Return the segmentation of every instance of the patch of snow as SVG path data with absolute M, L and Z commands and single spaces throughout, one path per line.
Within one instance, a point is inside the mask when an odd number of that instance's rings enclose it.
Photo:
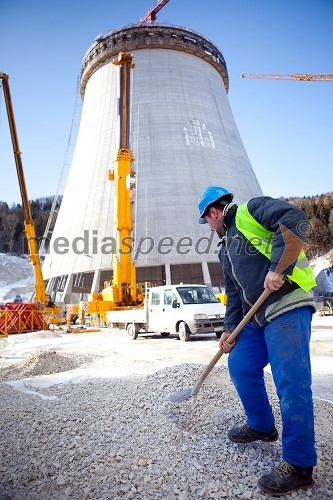
M 33 293 L 34 283 L 33 268 L 32 264 L 28 258 L 23 256 L 23 257 L 0 253 L 0 302 L 12 302 L 17 295 L 21 297 L 23 302 L 30 302 L 32 293 Z
M 12 387 L 20 392 L 30 395 L 37 396 L 44 400 L 56 400 L 59 398 L 56 396 L 49 396 L 39 392 L 37 392 L 27 388 L 24 380 L 19 380 L 15 381 L 7 382 L 8 385 L 12 386 Z

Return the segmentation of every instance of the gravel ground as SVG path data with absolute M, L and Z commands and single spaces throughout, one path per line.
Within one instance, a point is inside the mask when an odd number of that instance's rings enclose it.
M 257 499 L 265 497 L 257 487 L 257 478 L 278 464 L 281 456 L 281 440 L 270 444 L 258 443 L 239 445 L 229 442 L 226 436 L 228 428 L 244 422 L 243 410 L 230 380 L 225 366 L 216 366 L 197 396 L 172 406 L 167 399 L 176 390 L 192 387 L 204 368 L 202 364 L 181 364 L 160 370 L 151 361 L 134 362 L 129 376 L 119 376 L 125 362 L 115 356 L 91 357 L 66 353 L 66 370 L 88 365 L 97 372 L 93 377 L 87 375 L 77 383 L 62 383 L 40 388 L 33 384 L 34 378 L 25 379 L 24 386 L 34 392 L 30 394 L 20 392 L 6 382 L 0 384 L 1 411 L 0 472 L 0 499 L 30 500 L 49 499 L 171 499 L 228 498 Z M 332 405 L 324 401 L 315 400 L 318 464 L 314 473 L 314 486 L 306 491 L 301 490 L 279 498 L 297 499 L 312 498 L 320 499 L 333 498 L 332 473 L 333 416 Z M 65 353 L 52 351 L 35 353 L 14 366 L 0 370 L 5 381 L 39 374 L 41 363 L 47 361 L 48 373 L 60 371 Z M 267 385 L 277 419 L 277 429 L 281 430 L 277 401 L 270 374 L 266 374 Z M 98 376 L 100 367 L 108 371 L 108 376 Z

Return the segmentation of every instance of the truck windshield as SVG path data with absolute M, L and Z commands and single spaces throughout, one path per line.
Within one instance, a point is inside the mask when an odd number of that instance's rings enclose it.
M 219 301 L 214 294 L 209 288 L 205 287 L 187 286 L 189 287 L 177 287 L 177 290 L 184 304 L 197 304 L 214 303 L 218 303 Z

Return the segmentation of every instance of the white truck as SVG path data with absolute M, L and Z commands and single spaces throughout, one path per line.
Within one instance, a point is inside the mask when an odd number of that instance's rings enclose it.
M 143 307 L 132 307 L 124 310 L 113 310 L 107 312 L 107 323 L 109 327 L 116 327 L 126 329 L 129 336 L 134 340 L 138 337 L 139 333 L 156 332 L 165 337 L 173 333 L 178 333 L 180 340 L 189 341 L 191 335 L 213 333 L 219 338 L 223 330 L 225 307 L 215 296 L 212 290 L 204 285 L 181 284 L 151 287 L 146 293 Z

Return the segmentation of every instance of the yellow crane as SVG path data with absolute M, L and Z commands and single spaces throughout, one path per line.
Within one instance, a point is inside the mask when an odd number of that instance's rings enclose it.
M 113 255 L 113 276 L 112 280 L 104 282 L 104 289 L 99 293 L 90 293 L 87 301 L 82 301 L 77 305 L 71 304 L 66 307 L 67 323 L 71 322 L 73 315 L 77 313 L 80 321 L 85 323 L 85 316 L 89 315 L 91 321 L 95 324 L 106 324 L 106 312 L 123 308 L 127 309 L 142 304 L 143 298 L 142 287 L 136 283 L 136 269 L 132 260 L 131 251 L 133 243 L 131 206 L 133 199 L 133 188 L 135 173 L 132 169 L 133 155 L 129 148 L 130 124 L 130 70 L 135 67 L 132 54 L 120 52 L 118 57 L 111 62 L 119 68 L 118 77 L 119 85 L 119 146 L 113 170 L 109 170 L 108 179 L 114 182 L 114 224 L 117 246 L 116 251 Z
M 0 78 L 2 81 L 4 95 L 8 118 L 14 154 L 22 202 L 22 206 L 24 217 L 24 226 L 28 245 L 29 257 L 33 265 L 35 281 L 34 288 L 34 296 L 36 302 L 44 303 L 47 302 L 47 298 L 37 246 L 37 240 L 34 223 L 32 218 L 23 169 L 21 155 L 15 121 L 9 85 L 9 76 L 3 73 L 0 73 Z
M 60 312 L 60 308 L 51 303 L 49 298 L 46 292 L 38 250 L 38 245 L 34 222 L 32 217 L 23 168 L 22 161 L 17 132 L 9 84 L 9 75 L 0 72 L 0 79 L 2 83 L 3 90 L 7 113 L 15 161 L 22 202 L 22 207 L 24 218 L 24 227 L 27 240 L 29 257 L 32 263 L 34 272 L 34 303 L 38 305 L 38 310 L 43 316 L 47 325 L 52 321 L 52 317 Z
M 286 74 L 268 73 L 246 74 L 242 73 L 241 78 L 257 79 L 281 80 L 307 81 L 333 81 L 333 74 Z
M 104 300 L 110 301 L 120 306 L 136 305 L 142 301 L 142 294 L 138 292 L 136 280 L 136 270 L 131 258 L 129 243 L 133 241 L 132 236 L 132 226 L 131 205 L 132 189 L 131 182 L 135 174 L 132 169 L 133 156 L 129 146 L 130 84 L 130 70 L 135 67 L 132 54 L 120 52 L 118 58 L 113 60 L 113 64 L 119 67 L 119 147 L 114 169 L 109 172 L 109 180 L 114 181 L 114 216 L 117 244 L 117 252 L 113 256 L 113 277 L 112 282 L 106 282 L 107 287 L 101 292 Z

